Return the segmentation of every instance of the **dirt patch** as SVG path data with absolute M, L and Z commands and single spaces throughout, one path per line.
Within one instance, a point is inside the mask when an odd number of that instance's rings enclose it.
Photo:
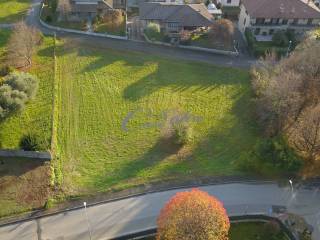
M 49 183 L 50 179 L 50 165 L 34 159 L 14 158 L 1 158 L 0 173 L 0 199 L 7 205 L 6 209 L 0 210 L 0 217 L 14 213 L 41 207 L 45 204 L 50 192 L 50 187 Z

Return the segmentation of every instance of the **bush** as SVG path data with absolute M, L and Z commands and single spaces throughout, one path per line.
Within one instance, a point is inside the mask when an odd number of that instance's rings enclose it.
M 155 23 L 149 23 L 146 28 L 145 33 L 147 34 L 148 38 L 152 39 L 156 39 L 160 34 L 160 28 L 159 24 Z
M 5 66 L 0 67 L 0 76 L 2 77 L 6 76 L 14 71 L 15 70 L 11 67 L 7 65 L 3 65 Z
M 279 171 L 283 171 L 289 173 L 294 173 L 298 171 L 302 168 L 303 164 L 303 160 L 297 156 L 293 150 L 288 146 L 285 140 L 281 137 L 276 137 L 272 138 L 269 138 L 258 141 L 254 147 L 253 151 L 240 157 L 238 164 L 239 168 L 245 171 L 253 171 L 260 172 L 267 168 L 275 169 Z
M 191 127 L 185 124 L 183 124 L 173 125 L 175 138 L 176 140 L 176 144 L 180 145 L 184 145 L 191 142 L 193 138 L 193 131 Z
M 191 35 L 190 31 L 184 30 L 180 32 L 180 43 L 183 45 L 190 45 L 191 43 Z
M 193 188 L 191 191 L 178 193 L 173 197 L 168 202 L 161 211 L 157 221 L 158 229 L 157 236 L 157 240 L 183 239 L 196 240 L 224 240 L 228 239 L 228 233 L 230 226 L 229 220 L 225 209 L 220 201 L 207 193 Z
M 288 46 L 289 42 L 289 40 L 285 32 L 283 31 L 278 31 L 274 33 L 272 37 L 272 42 L 273 42 L 275 46 L 284 47 Z
M 247 28 L 246 28 L 245 32 L 245 36 L 247 41 L 247 43 L 250 49 L 251 48 L 252 48 L 254 44 L 256 41 L 256 40 L 251 30 Z
M 42 144 L 39 136 L 35 134 L 30 134 L 30 133 L 28 134 L 23 136 L 21 140 L 20 141 L 20 148 L 26 151 L 39 151 L 43 150 L 42 148 Z
M 48 15 L 47 17 L 46 15 L 45 22 L 50 23 L 52 22 L 52 16 Z
M 38 80 L 30 74 L 24 73 L 11 73 L 4 78 L 3 84 L 0 88 L 0 120 L 8 116 L 12 113 L 19 110 L 23 109 L 25 105 L 28 101 L 34 97 L 38 88 Z

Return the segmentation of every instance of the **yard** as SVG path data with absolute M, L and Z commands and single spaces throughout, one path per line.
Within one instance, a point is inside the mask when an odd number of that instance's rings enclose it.
M 243 70 L 217 67 L 208 64 L 170 60 L 150 55 L 109 50 L 94 49 L 82 46 L 75 47 L 73 42 L 57 48 L 58 60 L 58 110 L 56 122 L 58 124 L 57 155 L 55 162 L 56 172 L 62 172 L 62 188 L 67 195 L 91 194 L 112 189 L 122 189 L 155 181 L 166 181 L 170 179 L 186 179 L 207 176 L 241 175 L 235 164 L 240 155 L 251 149 L 259 137 L 251 112 L 252 108 L 250 98 L 251 93 L 248 72 Z M 162 139 L 164 116 L 171 114 L 176 117 L 187 116 L 194 131 L 194 141 L 180 149 Z
M 23 19 L 27 12 L 30 4 L 31 0 L 0 0 L 0 23 L 9 23 L 16 22 Z
M 45 37 L 43 43 L 34 57 L 34 62 L 30 72 L 39 78 L 39 89 L 35 99 L 30 102 L 23 111 L 14 115 L 0 123 L 0 148 L 15 149 L 19 148 L 19 142 L 24 135 L 30 132 L 37 133 L 42 140 L 46 143 L 48 149 L 50 149 L 52 118 L 53 78 L 53 38 Z M 49 165 L 44 165 L 32 159 L 0 158 L 0 204 L 2 207 L 0 210 L 0 217 L 7 215 L 29 210 L 32 208 L 37 208 L 42 207 L 47 198 L 48 184 L 50 180 L 50 169 Z M 3 56 L 5 45 L 9 37 L 10 30 L 0 30 L 0 56 Z

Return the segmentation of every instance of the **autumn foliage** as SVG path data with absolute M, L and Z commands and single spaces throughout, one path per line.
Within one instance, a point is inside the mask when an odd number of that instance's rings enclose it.
M 228 233 L 230 226 L 229 220 L 225 210 L 221 202 L 207 193 L 193 188 L 191 191 L 177 193 L 164 207 L 161 211 L 157 221 L 158 227 L 157 240 L 226 240 L 228 239 Z

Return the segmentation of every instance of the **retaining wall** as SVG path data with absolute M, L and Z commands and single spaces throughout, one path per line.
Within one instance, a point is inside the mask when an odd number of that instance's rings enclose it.
M 51 156 L 50 152 L 40 152 L 32 151 L 14 150 L 0 150 L 0 157 L 20 157 L 27 158 L 38 159 L 44 161 L 49 161 L 51 160 Z

